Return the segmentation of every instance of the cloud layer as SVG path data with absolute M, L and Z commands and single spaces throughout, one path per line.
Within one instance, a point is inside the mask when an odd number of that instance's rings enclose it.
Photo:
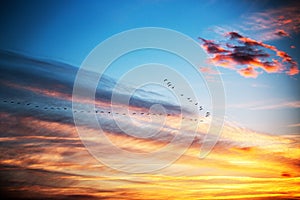
M 1 85 L 0 115 L 1 119 L 0 126 L 2 133 L 0 139 L 0 187 L 5 196 L 15 199 L 165 199 L 170 198 L 199 199 L 199 192 L 204 200 L 216 197 L 224 199 L 233 198 L 256 198 L 275 199 L 292 198 L 295 194 L 299 194 L 299 162 L 300 150 L 296 138 L 288 138 L 257 133 L 228 122 L 224 126 L 222 136 L 211 154 L 205 159 L 198 159 L 199 150 L 209 124 L 204 122 L 198 127 L 196 136 L 190 148 L 185 152 L 181 158 L 171 165 L 157 172 L 146 174 L 130 174 L 111 169 L 92 157 L 79 138 L 73 120 L 70 97 L 62 94 L 60 90 L 67 87 L 66 83 L 57 88 L 58 80 L 51 79 L 45 87 L 34 73 L 40 62 L 35 62 L 29 73 L 22 70 L 26 68 L 20 68 L 14 79 L 10 79 L 10 84 Z M 124 133 L 116 125 L 115 121 L 126 124 L 132 131 L 142 135 L 144 127 L 156 129 L 157 124 L 150 121 L 144 106 L 130 106 L 131 116 L 112 118 L 111 104 L 103 98 L 99 98 L 96 102 L 96 108 L 95 113 L 104 131 L 107 138 L 120 148 L 137 153 L 144 153 L 156 151 L 170 142 L 180 125 L 183 116 L 177 115 L 164 115 L 166 121 L 158 136 L 145 139 L 131 136 Z M 112 151 L 110 147 L 101 143 L 96 144 L 114 160 L 121 160 L 125 158 Z M 189 137 L 190 126 L 195 122 L 192 116 L 187 115 L 185 119 L 188 125 L 182 128 L 185 137 Z M 80 127 L 88 133 L 97 134 L 98 128 L 83 125 Z M 89 118 L 94 115 L 84 108 L 84 104 L 94 103 L 82 100 L 82 109 L 75 111 L 85 113 Z M 21 80 L 25 74 L 31 77 L 31 86 L 25 87 Z M 160 162 L 165 160 L 175 152 L 169 151 L 161 155 Z M 128 163 L 122 167 L 135 168 L 138 163 Z M 0 75 L 4 78 L 12 74 L 6 71 Z M 220 47 L 208 47 L 214 52 L 218 52 Z M 118 106 L 114 112 L 120 112 Z M 179 144 L 176 149 L 182 149 Z M 207 45 L 214 45 L 210 41 Z M 161 121 L 162 117 L 156 115 Z M 231 52 L 222 52 L 227 54 Z

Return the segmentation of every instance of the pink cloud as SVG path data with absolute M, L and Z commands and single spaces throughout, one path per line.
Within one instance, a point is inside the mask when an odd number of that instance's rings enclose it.
M 299 2 L 295 1 L 294 3 L 278 9 L 271 9 L 261 12 L 257 12 L 250 15 L 244 17 L 245 21 L 241 27 L 244 30 L 249 31 L 253 31 L 261 35 L 261 39 L 266 40 L 270 40 L 279 39 L 283 37 L 290 37 L 291 34 L 296 34 L 300 32 L 300 19 Z
M 228 32 L 223 34 L 227 40 L 225 44 L 223 43 L 218 43 L 214 41 L 201 38 L 200 39 L 202 42 L 202 47 L 207 53 L 211 55 L 210 62 L 217 66 L 237 71 L 241 75 L 248 78 L 255 78 L 263 72 L 259 68 L 268 73 L 280 73 L 284 72 L 289 75 L 295 75 L 299 73 L 298 65 L 297 62 L 292 59 L 292 57 L 285 52 L 277 49 L 276 47 L 253 39 L 248 37 L 243 36 L 237 32 Z

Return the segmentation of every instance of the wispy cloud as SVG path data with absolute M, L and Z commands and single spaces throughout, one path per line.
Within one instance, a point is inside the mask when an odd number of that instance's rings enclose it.
M 300 101 L 292 101 L 288 102 L 284 102 L 277 104 L 266 105 L 253 107 L 250 109 L 255 110 L 268 110 L 275 109 L 292 108 L 300 108 Z
M 298 34 L 300 31 L 300 19 L 299 2 L 295 0 L 294 2 L 286 6 L 275 9 L 271 9 L 261 12 L 256 12 L 249 15 L 245 15 L 243 21 L 243 25 L 240 26 L 242 30 L 246 31 L 250 31 L 258 33 L 260 39 L 265 41 L 268 40 L 272 40 L 279 39 L 283 37 L 288 37 L 293 34 Z
M 268 101 L 252 101 L 243 103 L 231 104 L 226 107 L 231 108 L 240 108 L 254 110 L 269 110 L 278 109 L 295 108 L 300 108 L 300 101 L 282 101 L 274 104 L 275 100 L 271 101 L 270 100 Z
M 296 123 L 298 124 L 289 124 L 288 127 L 300 127 L 300 123 Z

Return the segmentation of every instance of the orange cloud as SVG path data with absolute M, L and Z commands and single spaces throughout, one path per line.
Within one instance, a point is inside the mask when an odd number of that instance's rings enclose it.
M 275 31 L 275 35 L 277 35 L 283 37 L 290 37 L 290 35 L 285 31 L 281 29 Z
M 212 55 L 210 61 L 217 66 L 231 69 L 237 71 L 241 75 L 248 78 L 248 77 L 255 78 L 262 72 L 258 70 L 259 68 L 263 70 L 268 73 L 280 73 L 285 71 L 287 75 L 295 75 L 299 73 L 298 64 L 286 52 L 278 50 L 275 46 L 269 45 L 259 41 L 243 36 L 236 32 L 229 32 L 224 35 L 230 39 L 225 43 L 223 48 L 221 45 L 209 40 L 201 39 L 203 43 L 202 46 L 207 53 Z M 270 54 L 269 51 L 273 51 L 275 55 Z M 244 66 L 247 67 L 240 68 Z
M 150 198 L 163 199 L 198 199 L 201 191 L 201 197 L 208 199 L 217 199 L 261 198 L 265 197 L 280 198 L 291 198 L 299 195 L 300 184 L 298 160 L 300 155 L 299 146 L 295 145 L 295 139 L 262 134 L 236 126 L 232 123 L 225 123 L 222 136 L 212 152 L 204 159 L 199 159 L 199 137 L 178 161 L 160 171 L 147 174 L 129 174 L 110 169 L 93 158 L 80 142 L 74 126 L 56 122 L 51 122 L 28 117 L 24 118 L 20 117 L 18 121 L 14 120 L 14 115 L 2 113 L 1 117 L 8 126 L 2 127 L 3 132 L 16 131 L 21 135 L 12 137 L 8 136 L 1 141 L 0 152 L 0 166 L 3 171 L 2 178 L 6 181 L 4 189 L 13 192 L 9 193 L 9 197 L 17 197 L 16 193 L 25 197 L 35 198 L 94 199 L 123 199 L 136 198 L 141 200 Z M 107 135 L 114 144 L 129 151 L 144 152 L 152 152 L 161 148 L 164 142 L 153 139 L 145 140 L 132 137 L 122 134 L 107 133 Z M 103 146 L 103 150 L 107 151 L 114 160 L 122 159 L 122 156 L 112 153 L 108 146 Z M 168 152 L 159 159 L 164 159 L 173 152 Z M 97 132 L 97 130 L 86 128 L 87 132 Z M 129 163 L 127 167 L 135 167 L 136 164 Z
M 248 68 L 241 69 L 238 71 L 242 76 L 247 77 L 255 78 L 260 74 L 252 67 L 246 67 Z

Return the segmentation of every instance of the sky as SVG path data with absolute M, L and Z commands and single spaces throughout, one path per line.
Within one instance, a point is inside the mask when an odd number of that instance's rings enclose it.
M 1 6 L 1 22 L 2 28 L 0 40 L 0 49 L 15 51 L 30 55 L 64 62 L 79 67 L 88 54 L 100 43 L 115 34 L 135 28 L 150 27 L 161 27 L 176 30 L 192 38 L 200 44 L 204 44 L 200 38 L 222 43 L 223 47 L 226 46 L 226 41 L 231 37 L 223 35 L 229 32 L 236 32 L 245 37 L 263 42 L 267 45 L 277 46 L 278 51 L 286 52 L 298 64 L 297 48 L 299 44 L 299 22 L 297 9 L 288 12 L 284 11 L 297 6 L 295 2 L 267 1 L 207 1 L 203 2 L 193 1 L 186 2 L 182 1 L 116 1 L 112 2 L 100 1 L 85 3 L 81 1 L 75 1 L 71 4 L 66 1 L 60 1 L 53 3 L 53 1 L 32 1 L 28 2 L 22 1 L 15 3 L 10 1 Z M 299 89 L 298 85 L 299 74 L 292 76 L 287 76 L 283 73 L 264 73 L 254 78 L 243 79 L 236 72 L 219 67 L 226 91 L 227 109 L 228 117 L 252 129 L 270 133 L 284 134 L 294 134 L 299 132 L 299 119 Z M 134 55 L 132 61 L 113 66 L 109 74 L 117 78 L 137 64 L 135 57 L 140 59 L 141 55 Z M 165 62 L 178 70 L 184 68 L 175 60 L 158 57 L 151 59 L 154 55 L 150 52 L 141 63 L 154 62 Z M 215 54 L 209 54 L 203 60 L 203 65 L 207 64 L 206 60 Z M 231 41 L 231 46 L 238 43 L 235 41 Z M 245 93 L 240 95 L 241 87 Z M 200 79 L 195 78 L 194 85 Z M 269 116 L 277 116 L 266 120 Z M 267 52 L 272 55 L 277 53 L 273 52 Z M 271 56 L 270 61 L 277 56 Z M 221 63 L 212 63 L 217 66 Z M 270 106 L 275 108 L 269 110 Z
M 89 198 L 126 199 L 198 198 L 209 199 L 214 197 L 224 199 L 238 199 L 299 198 L 299 175 L 300 89 L 299 78 L 300 18 L 299 3 L 295 1 L 239 1 L 235 0 L 187 1 L 172 0 L 108 1 L 43 1 L 31 0 L 27 1 L 4 1 L 0 8 L 1 108 L 1 124 L 2 134 L 0 146 L 1 186 L 8 196 L 21 193 L 20 197 L 37 199 L 41 196 L 50 198 L 83 199 Z M 185 60 L 169 52 L 153 49 L 144 49 L 130 52 L 111 63 L 97 87 L 95 116 L 88 111 L 93 105 L 90 100 L 82 97 L 72 99 L 72 89 L 77 71 L 99 44 L 117 34 L 133 29 L 146 27 L 156 27 L 174 30 L 192 39 L 201 51 L 199 64 L 193 67 Z M 156 172 L 136 174 L 127 172 L 141 170 L 129 158 L 125 159 L 100 140 L 96 139 L 97 129 L 88 119 L 94 119 L 104 127 L 103 132 L 116 145 L 133 152 L 148 153 L 166 145 L 179 129 L 190 134 L 195 128 L 197 135 L 190 148 L 173 164 Z M 212 94 L 207 85 L 219 84 L 223 86 L 225 98 L 225 112 L 223 129 L 216 146 L 205 160 L 198 159 L 200 144 L 204 144 L 213 114 Z M 134 84 L 140 80 L 155 77 L 161 81 L 154 85 L 145 85 L 134 92 L 127 114 L 122 99 L 126 99 Z M 153 67 L 153 71 L 139 71 L 133 78 L 113 91 L 115 84 L 138 67 L 150 63 L 159 63 L 160 69 Z M 169 148 L 165 153 L 146 162 L 166 163 L 174 154 Z M 95 76 L 83 73 L 83 77 L 87 76 L 79 87 L 85 88 L 84 92 L 90 92 Z M 174 75 L 165 73 L 162 65 L 167 65 L 181 76 L 190 86 L 185 85 Z M 163 119 L 159 114 L 161 107 L 148 110 L 150 105 L 157 103 L 165 106 L 167 115 Z M 198 118 L 188 112 L 191 106 L 204 106 Z M 109 97 L 114 91 L 121 97 L 113 109 Z M 185 135 L 175 147 L 179 151 L 184 151 L 183 144 L 191 138 Z M 149 131 L 160 130 L 160 136 L 140 138 Z M 100 162 L 96 152 L 106 152 L 105 163 Z M 106 51 L 113 52 L 122 48 L 121 43 Z M 73 118 L 77 116 L 83 116 L 75 128 Z M 189 86 L 193 89 L 195 97 L 190 99 Z M 135 134 L 129 136 L 123 134 L 124 129 Z M 152 165 L 146 165 L 143 169 L 150 170 Z M 194 128 L 196 122 L 201 122 L 201 126 Z M 87 137 L 79 131 L 93 135 Z M 177 113 L 181 108 L 184 116 Z M 88 152 L 84 145 L 93 149 Z M 72 111 L 72 100 L 76 103 Z M 45 180 L 53 180 L 44 185 Z M 158 128 L 165 122 L 163 129 Z M 106 162 L 114 163 L 109 167 Z M 180 127 L 182 121 L 187 123 Z M 97 141 L 102 148 L 96 146 Z M 35 178 L 30 180 L 32 173 Z

